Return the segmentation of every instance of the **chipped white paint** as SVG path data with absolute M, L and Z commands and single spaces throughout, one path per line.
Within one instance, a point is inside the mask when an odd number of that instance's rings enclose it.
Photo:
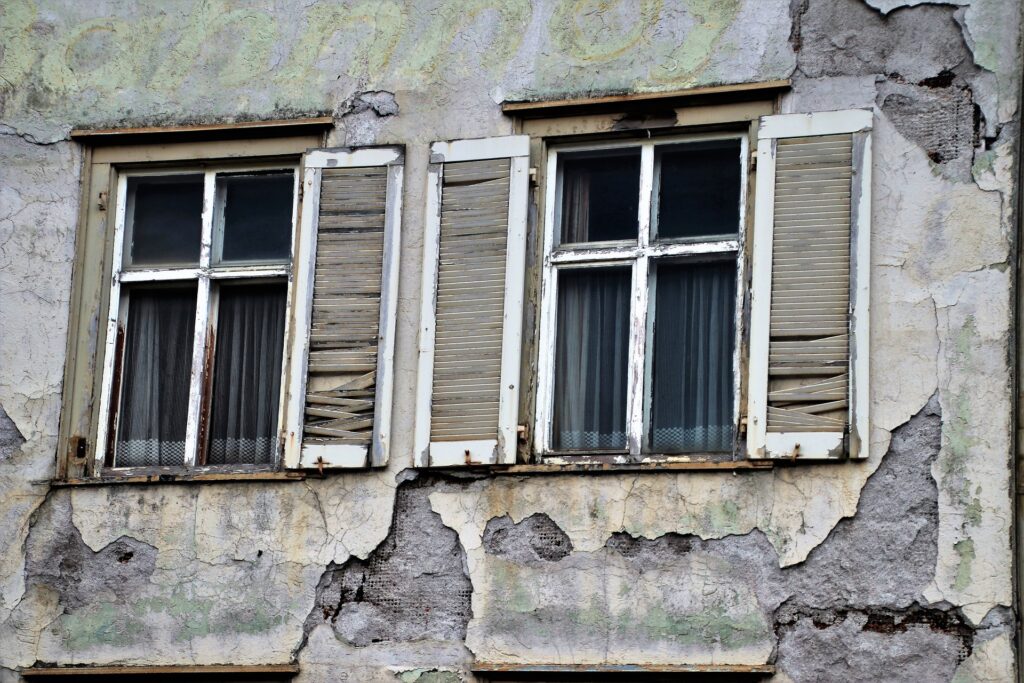
M 431 146 L 431 163 L 438 163 L 506 158 L 525 157 L 529 155 L 529 136 L 510 135 L 497 137 L 434 142 Z

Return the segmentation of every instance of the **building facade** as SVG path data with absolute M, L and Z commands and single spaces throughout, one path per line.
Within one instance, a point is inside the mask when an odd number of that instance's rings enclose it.
M 1013 0 L 446 1 L 154 2 L 7 0 L 0 16 L 0 681 L 161 676 L 175 680 L 420 681 L 712 680 L 1016 680 L 1018 258 L 1022 8 Z

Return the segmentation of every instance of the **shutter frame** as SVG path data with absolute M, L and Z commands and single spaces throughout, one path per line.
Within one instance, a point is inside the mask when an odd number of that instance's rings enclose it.
M 393 360 L 394 356 L 404 161 L 404 146 L 361 148 L 327 148 L 307 151 L 302 164 L 303 199 L 300 222 L 293 255 L 293 288 L 288 363 L 286 375 L 287 392 L 282 423 L 283 461 L 287 469 L 320 469 L 382 467 L 387 464 L 390 447 L 390 433 L 394 372 Z M 371 436 L 369 444 L 307 443 L 304 438 L 307 381 L 322 184 L 324 169 L 381 168 L 386 170 L 379 312 Z
M 870 357 L 869 345 L 871 182 L 872 151 L 871 146 L 872 110 L 846 110 L 842 111 L 765 116 L 760 119 L 758 137 L 750 327 L 747 426 L 747 457 L 754 459 L 824 460 L 868 457 L 870 396 L 869 391 Z M 836 431 L 768 431 L 768 407 L 769 347 L 772 316 L 772 277 L 775 224 L 776 183 L 776 158 L 779 140 L 790 138 L 811 138 L 847 134 L 851 135 L 850 240 L 849 259 L 848 358 L 847 433 Z
M 417 399 L 414 436 L 414 462 L 416 467 L 447 467 L 477 465 L 515 464 L 516 457 L 523 300 L 524 293 L 527 208 L 529 180 L 529 136 L 516 135 L 432 143 L 426 195 L 417 385 Z M 444 180 L 444 168 L 447 163 L 509 159 L 508 206 L 506 234 L 497 421 L 494 439 L 431 440 L 432 404 L 434 378 L 436 321 Z

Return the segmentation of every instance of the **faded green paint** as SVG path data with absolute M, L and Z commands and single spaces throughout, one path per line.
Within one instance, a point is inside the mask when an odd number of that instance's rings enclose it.
M 945 412 L 943 422 L 943 434 L 946 446 L 946 453 L 940 461 L 940 485 L 959 506 L 966 508 L 971 505 L 970 484 L 967 468 L 971 450 L 975 444 L 971 431 L 973 422 L 972 402 L 969 394 L 962 392 L 952 396 L 949 401 L 953 409 Z M 955 334 L 950 361 L 955 366 L 966 369 L 971 363 L 971 356 L 977 337 L 976 321 L 973 316 L 968 316 L 963 325 Z
M 180 642 L 199 637 L 222 633 L 253 634 L 269 632 L 284 622 L 284 615 L 268 612 L 266 603 L 255 601 L 244 606 L 236 605 L 213 613 L 214 607 L 222 603 L 214 598 L 201 598 L 188 594 L 182 589 L 176 589 L 170 596 L 145 598 L 133 603 L 134 613 L 140 620 L 151 614 L 164 614 L 172 618 L 176 625 L 174 639 Z
M 125 647 L 136 643 L 145 630 L 145 623 L 126 614 L 124 605 L 105 603 L 97 603 L 65 614 L 60 617 L 61 637 L 66 647 L 72 651 L 80 651 L 99 645 Z
M 604 62 L 621 56 L 636 46 L 641 39 L 653 32 L 663 5 L 662 0 L 569 0 L 559 4 L 553 13 L 550 28 L 553 43 L 563 54 L 571 56 L 577 63 L 592 62 Z
M 954 548 L 959 558 L 953 587 L 961 592 L 970 586 L 972 581 L 972 569 L 975 558 L 975 548 L 973 539 L 968 538 L 955 543 Z
M 20 116 L 33 125 L 96 125 L 257 117 L 275 114 L 334 111 L 339 94 L 354 88 L 428 91 L 482 78 L 518 97 L 630 89 L 647 91 L 698 84 L 725 31 L 738 17 L 739 0 L 632 1 L 558 0 L 548 4 L 516 0 L 443 0 L 429 9 L 418 4 L 367 0 L 351 4 L 317 3 L 285 13 L 240 6 L 229 0 L 178 2 L 173 12 L 146 11 L 146 5 L 109 15 L 97 15 L 106 5 L 83 4 L 55 11 L 53 0 L 11 0 L 0 7 L 0 73 L 5 97 L 0 99 L 6 121 L 18 126 Z M 788 65 L 781 65 L 765 78 L 785 76 Z
M 655 639 L 672 639 L 688 645 L 699 645 L 716 644 L 726 649 L 734 649 L 762 643 L 770 639 L 772 635 L 770 627 L 763 615 L 757 612 L 745 612 L 738 615 L 731 614 L 718 605 L 694 614 L 673 614 L 659 606 L 653 606 L 643 615 L 640 624 L 646 635 Z

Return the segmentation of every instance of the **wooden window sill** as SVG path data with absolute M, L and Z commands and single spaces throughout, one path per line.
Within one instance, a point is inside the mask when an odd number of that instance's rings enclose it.
M 290 471 L 248 469 L 216 470 L 206 469 L 186 470 L 182 468 L 132 468 L 121 471 L 108 471 L 96 477 L 56 480 L 51 483 L 56 487 L 87 486 L 99 486 L 121 484 L 164 484 L 187 483 L 251 482 L 300 481 L 306 478 L 306 473 L 301 471 Z
M 21 675 L 28 679 L 46 680 L 69 677 L 87 677 L 99 680 L 132 680 L 144 676 L 148 677 L 155 676 L 160 680 L 179 680 L 183 677 L 199 680 L 230 680 L 234 679 L 255 680 L 283 680 L 295 676 L 299 671 L 298 664 L 266 664 L 264 665 L 177 665 L 155 666 L 69 666 L 35 667 L 22 670 Z

